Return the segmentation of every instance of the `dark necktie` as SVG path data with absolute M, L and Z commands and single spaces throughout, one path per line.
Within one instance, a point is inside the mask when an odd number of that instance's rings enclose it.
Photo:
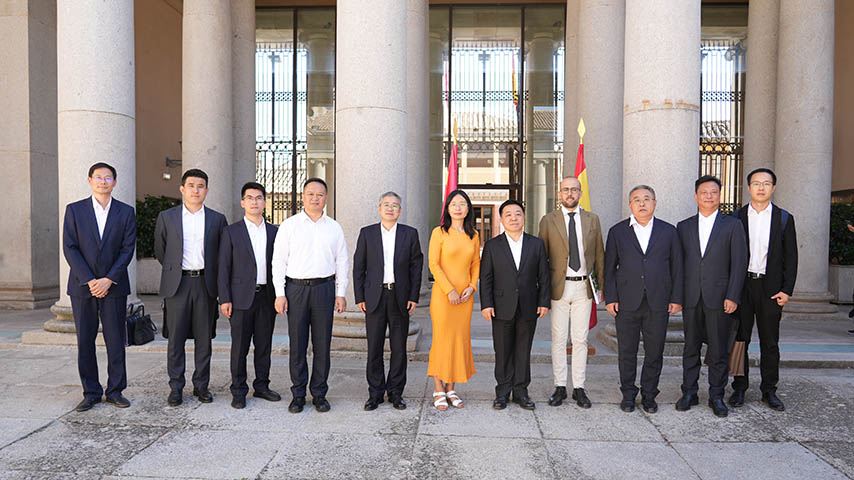
M 569 214 L 568 234 L 569 242 L 569 266 L 573 271 L 578 271 L 580 267 L 580 259 L 578 247 L 578 242 L 574 217 L 577 212 L 570 212 Z

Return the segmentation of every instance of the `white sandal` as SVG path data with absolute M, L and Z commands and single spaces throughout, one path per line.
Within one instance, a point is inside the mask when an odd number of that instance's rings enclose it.
M 433 399 L 433 404 L 436 409 L 442 411 L 446 411 L 448 408 L 447 398 L 445 392 L 434 392 L 433 395 L 434 401 Z
M 456 408 L 463 408 L 464 406 L 463 402 L 454 390 L 451 390 L 446 393 L 447 396 L 450 401 L 452 406 Z

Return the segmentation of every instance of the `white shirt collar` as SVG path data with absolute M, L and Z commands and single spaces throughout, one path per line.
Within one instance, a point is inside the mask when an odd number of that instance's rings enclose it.
M 380 222 L 381 232 L 386 233 L 392 234 L 396 233 L 398 222 L 394 222 L 396 223 L 389 229 L 386 229 L 384 225 Z
M 106 207 L 102 207 L 100 203 L 97 200 L 94 195 L 91 196 L 93 205 L 97 212 L 99 209 L 101 212 L 105 212 L 109 211 L 112 201 L 112 197 L 110 197 L 110 199 L 107 204 Z
M 320 223 L 325 222 L 327 216 L 324 211 L 321 216 L 316 222 L 313 220 L 311 218 L 305 211 L 306 210 L 302 210 L 301 212 L 296 215 L 298 216 L 302 215 L 302 221 L 306 222 L 315 223 Z
M 196 215 L 200 213 L 200 212 L 204 212 L 204 205 L 197 211 L 194 213 L 188 210 L 186 206 L 186 204 L 182 203 L 182 211 L 183 215 Z
M 262 222 L 261 223 L 257 225 L 245 216 L 243 217 L 245 223 L 248 228 L 253 228 L 259 230 L 265 227 L 265 222 L 262 218 Z
M 748 214 L 751 215 L 763 215 L 770 214 L 772 210 L 772 204 L 770 201 L 769 203 L 766 207 L 766 208 L 761 211 L 757 211 L 753 206 L 752 202 L 749 202 L 748 207 Z
M 568 215 L 570 213 L 579 213 L 582 209 L 580 205 L 577 206 L 575 210 L 571 211 L 568 209 L 563 205 L 561 205 L 562 212 L 564 216 Z
M 655 219 L 654 215 L 649 221 L 646 226 L 641 225 L 634 216 L 633 214 L 630 214 L 630 221 L 629 226 L 634 228 L 635 224 L 641 228 L 645 228 L 650 227 L 653 225 Z
M 704 216 L 702 213 L 698 212 L 698 217 L 700 221 L 714 221 L 719 212 L 720 211 L 716 210 L 713 213 L 708 216 Z
M 521 234 L 518 241 L 514 241 L 510 235 L 506 232 L 505 231 L 505 235 L 508 241 L 512 244 L 516 245 L 521 244 L 524 238 L 524 232 Z

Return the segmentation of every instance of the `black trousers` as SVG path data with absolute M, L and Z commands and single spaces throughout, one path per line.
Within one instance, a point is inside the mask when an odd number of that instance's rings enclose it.
M 167 324 L 169 332 L 167 355 L 167 367 L 170 389 L 174 391 L 181 391 L 185 385 L 185 343 L 191 331 L 194 339 L 194 353 L 195 369 L 191 379 L 195 388 L 204 391 L 208 389 L 210 373 L 211 343 L 213 325 L 212 318 L 216 313 L 217 304 L 216 299 L 209 296 L 206 288 L 204 275 L 196 277 L 182 276 L 176 295 L 164 299 L 167 312 Z
M 707 308 L 701 296 L 696 306 L 683 309 L 685 343 L 683 353 L 683 381 L 681 389 L 684 394 L 696 394 L 698 390 L 698 382 L 701 366 L 701 348 L 704 341 L 708 344 L 709 370 L 709 399 L 722 399 L 728 378 L 728 366 L 730 333 L 733 323 L 731 316 L 723 311 L 723 305 L 715 308 Z
M 737 340 L 744 341 L 746 346 L 750 344 L 754 322 L 756 323 L 760 342 L 760 364 L 761 380 L 760 389 L 762 393 L 771 393 L 776 392 L 779 375 L 780 352 L 779 343 L 780 322 L 782 314 L 782 309 L 775 300 L 766 295 L 763 287 L 764 279 L 753 279 L 747 278 L 745 284 L 742 295 L 742 302 L 737 312 L 738 326 Z M 747 348 L 745 348 L 744 376 L 735 376 L 732 385 L 734 390 L 747 390 L 749 385 L 749 368 Z
M 375 399 L 382 399 L 386 391 L 391 395 L 402 395 L 406 382 L 406 371 L 407 365 L 406 346 L 409 324 L 409 314 L 401 312 L 396 300 L 394 290 L 383 289 L 377 309 L 373 312 L 366 313 L 367 346 L 368 354 L 366 368 L 369 396 Z M 385 375 L 383 353 L 386 334 L 388 328 L 391 354 L 388 375 Z
M 294 397 L 305 397 L 307 384 L 313 397 L 324 397 L 328 391 L 327 383 L 330 367 L 330 351 L 335 295 L 335 284 L 333 280 L 321 284 L 309 286 L 299 285 L 289 280 L 286 285 L 286 295 L 288 303 L 287 315 L 290 345 L 289 368 L 292 386 L 291 391 Z M 313 352 L 313 359 L 310 383 L 306 356 L 310 335 Z
M 507 319 L 493 318 L 492 323 L 493 342 L 495 353 L 495 377 L 497 384 L 495 390 L 497 397 L 508 397 L 512 391 L 514 397 L 527 396 L 527 389 L 531 381 L 530 364 L 530 359 L 532 344 L 537 323 L 537 315 L 524 317 L 518 304 L 513 318 Z
M 644 357 L 640 384 L 642 397 L 650 400 L 655 398 L 659 392 L 658 386 L 663 363 L 663 355 L 669 316 L 667 310 L 653 311 L 649 305 L 645 294 L 642 302 L 637 310 L 631 311 L 620 309 L 617 313 L 615 324 L 616 328 L 618 345 L 618 362 L 620 377 L 620 389 L 625 400 L 634 400 L 639 390 L 635 383 L 637 371 L 637 357 L 640 338 L 642 333 L 644 345 Z
M 254 358 L 255 378 L 252 386 L 257 393 L 269 390 L 269 377 L 271 361 L 271 352 L 272 338 L 275 322 L 274 300 L 267 294 L 266 289 L 256 292 L 251 306 L 248 310 L 233 309 L 230 321 L 232 341 L 231 352 L 231 367 L 232 383 L 230 389 L 233 396 L 246 396 L 249 390 L 247 382 L 247 357 L 251 344 L 254 344 Z
M 118 397 L 127 386 L 125 351 L 127 330 L 126 321 L 127 296 L 114 297 L 100 299 L 92 296 L 86 297 L 75 297 L 70 297 L 76 330 L 78 355 L 78 369 L 85 398 L 100 398 L 104 392 L 99 380 L 95 343 L 98 332 L 100 318 L 107 353 L 108 369 L 108 378 L 106 392 L 108 398 Z

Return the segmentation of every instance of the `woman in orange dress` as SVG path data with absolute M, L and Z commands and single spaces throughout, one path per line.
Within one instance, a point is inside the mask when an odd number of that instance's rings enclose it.
M 442 217 L 442 225 L 433 230 L 429 244 L 429 268 L 435 280 L 432 290 L 430 309 L 433 328 L 433 336 L 428 365 L 428 376 L 434 377 L 433 403 L 438 410 L 447 410 L 449 401 L 455 408 L 463 408 L 463 402 L 453 388 L 456 382 L 467 382 L 475 373 L 471 343 L 471 319 L 473 307 L 473 296 L 479 276 L 480 264 L 480 239 L 475 229 L 472 204 L 467 194 L 461 190 L 455 190 L 448 195 Z

